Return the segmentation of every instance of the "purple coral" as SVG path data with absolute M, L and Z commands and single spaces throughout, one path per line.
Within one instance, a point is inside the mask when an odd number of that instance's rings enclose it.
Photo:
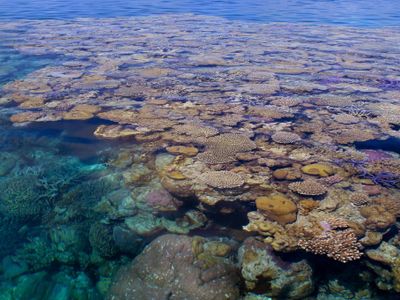
M 324 221 L 320 221 L 319 223 L 322 228 L 324 232 L 332 230 L 332 228 L 330 224 L 328 223 L 330 222 Z
M 384 171 L 382 171 L 374 174 L 368 173 L 363 176 L 371 180 L 376 184 L 381 185 L 387 187 L 396 187 L 400 184 L 400 180 L 399 176 L 393 173 Z
M 348 164 L 352 167 L 357 170 L 359 177 L 369 179 L 375 184 L 380 185 L 386 187 L 398 187 L 400 183 L 400 179 L 399 175 L 388 171 L 370 172 L 367 168 L 368 163 L 380 161 L 391 158 L 390 154 L 383 151 L 377 150 L 365 150 L 364 152 L 368 156 L 364 159 L 347 159 L 337 160 L 336 163 L 344 163 Z
M 166 190 L 162 189 L 157 189 L 159 190 L 155 190 L 148 193 L 145 199 L 146 203 L 151 207 L 156 210 L 161 211 L 176 211 L 179 206 L 179 202 L 174 199 Z
M 384 160 L 393 158 L 393 156 L 386 152 L 381 150 L 374 150 L 370 149 L 361 151 L 367 155 L 366 159 L 370 162 L 372 162 Z

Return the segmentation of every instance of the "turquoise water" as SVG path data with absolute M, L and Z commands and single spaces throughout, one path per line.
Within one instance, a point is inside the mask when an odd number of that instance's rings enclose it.
M 177 300 L 356 299 L 400 299 L 400 241 L 399 230 L 400 204 L 400 52 L 399 9 L 394 1 L 303 1 L 198 2 L 191 1 L 114 2 L 16 1 L 0 1 L 0 262 L 0 300 L 173 299 Z

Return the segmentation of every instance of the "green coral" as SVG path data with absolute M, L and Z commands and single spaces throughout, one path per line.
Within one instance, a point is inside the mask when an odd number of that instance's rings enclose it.
M 39 237 L 35 237 L 29 242 L 24 244 L 24 246 L 18 250 L 15 256 L 15 261 L 22 261 L 28 264 L 31 270 L 36 271 L 49 267 L 56 259 L 56 252 L 53 246 L 45 240 Z
M 17 162 L 18 158 L 16 155 L 6 152 L 0 152 L 0 176 L 4 176 L 6 175 L 13 169 Z
M 114 257 L 117 253 L 117 248 L 114 242 L 112 235 L 112 228 L 106 225 L 98 223 L 95 223 L 91 225 L 89 233 L 89 238 L 90 244 L 95 252 L 99 254 L 100 256 L 105 257 Z
M 7 217 L 14 219 L 25 219 L 34 217 L 39 215 L 45 204 L 43 200 L 45 190 L 40 185 L 36 176 L 32 175 L 25 175 L 21 176 L 15 176 L 3 178 L 0 181 L 0 213 Z
M 53 264 L 60 264 L 73 266 L 78 265 L 83 269 L 87 267 L 89 263 L 89 255 L 85 251 L 87 247 L 84 239 L 84 235 L 72 227 L 58 227 L 51 230 L 47 236 L 39 236 L 33 238 L 19 249 L 14 257 L 15 260 L 28 264 L 31 271 L 36 271 L 48 268 Z

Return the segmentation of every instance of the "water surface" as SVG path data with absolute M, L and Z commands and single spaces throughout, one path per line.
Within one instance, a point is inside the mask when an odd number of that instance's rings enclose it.
M 320 0 L 316 1 L 310 0 L 287 0 L 281 1 L 277 0 L 267 1 L 260 0 L 240 1 L 199 1 L 191 0 L 177 1 L 173 0 L 135 1 L 110 0 L 98 1 L 89 0 L 77 1 L 48 0 L 16 1 L 0 0 L 0 19 L 69 19 L 81 17 L 95 17 L 99 18 L 124 16 L 155 15 L 170 13 L 191 13 L 203 15 L 219 16 L 231 19 L 265 23 L 270 22 L 301 22 L 317 24 L 335 24 L 367 27 L 400 26 L 400 8 L 397 1 L 385 0 Z

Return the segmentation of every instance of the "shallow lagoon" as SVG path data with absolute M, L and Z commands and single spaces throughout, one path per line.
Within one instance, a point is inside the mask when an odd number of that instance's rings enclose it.
M 399 238 L 398 234 L 400 161 L 399 156 L 400 31 L 396 28 L 366 29 L 350 27 L 247 23 L 214 17 L 187 15 L 166 15 L 153 17 L 99 19 L 14 21 L 1 24 L 0 29 L 4 38 L 8 65 L 17 65 L 26 57 L 30 71 L 5 72 L 0 101 L 2 105 L 0 205 L 2 252 L 1 295 L 5 299 L 305 299 L 397 299 L 399 291 Z

